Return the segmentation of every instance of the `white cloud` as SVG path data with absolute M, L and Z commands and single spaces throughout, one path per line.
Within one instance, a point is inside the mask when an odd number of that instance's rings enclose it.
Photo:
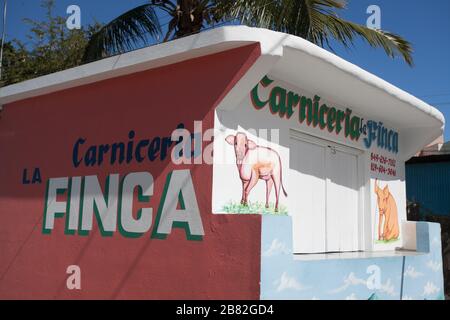
M 435 272 L 437 272 L 441 270 L 441 263 L 437 261 L 435 261 L 429 260 L 427 264 L 427 267 L 434 271 Z
M 344 279 L 344 283 L 341 287 L 334 289 L 330 291 L 329 292 L 333 294 L 338 293 L 345 291 L 348 287 L 358 285 L 362 285 L 367 286 L 367 280 L 357 278 L 353 272 L 352 272 L 345 278 Z
M 424 296 L 428 296 L 435 295 L 440 292 L 440 289 L 434 285 L 435 284 L 430 281 L 428 281 L 424 287 L 423 297 Z
M 290 289 L 292 290 L 299 291 L 307 290 L 308 288 L 300 283 L 293 277 L 289 276 L 286 272 L 284 272 L 279 280 L 274 281 L 274 285 L 277 286 L 276 291 L 279 292 Z
M 346 290 L 351 286 L 362 285 L 366 287 L 367 287 L 367 280 L 359 278 L 357 278 L 355 274 L 352 272 L 344 279 L 344 283 L 342 286 L 335 289 L 329 291 L 330 294 L 334 294 L 342 292 Z M 394 286 L 391 281 L 391 279 L 387 279 L 387 281 L 383 284 L 381 283 L 379 288 L 375 289 L 378 291 L 392 296 L 395 296 L 395 290 Z
M 391 296 L 395 296 L 396 294 L 394 286 L 391 282 L 391 279 L 388 279 L 385 284 L 381 284 L 379 291 L 386 294 Z
M 358 300 L 358 299 L 355 293 L 353 293 L 351 294 L 344 299 L 346 300 Z
M 416 300 L 411 297 L 406 295 L 405 295 L 402 297 L 402 300 Z
M 267 250 L 263 252 L 263 256 L 268 257 L 274 256 L 274 255 L 282 253 L 283 254 L 288 254 L 290 253 L 285 243 L 280 241 L 276 238 L 272 241 L 272 242 L 270 246 Z
M 412 266 L 408 266 L 405 272 L 404 273 L 405 277 L 409 277 L 414 279 L 419 277 L 423 276 L 423 273 L 420 272 L 415 270 L 416 269 Z

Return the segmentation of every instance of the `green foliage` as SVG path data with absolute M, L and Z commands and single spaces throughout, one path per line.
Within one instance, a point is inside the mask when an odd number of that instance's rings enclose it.
M 365 40 L 370 46 L 382 48 L 389 57 L 401 56 L 408 64 L 412 65 L 412 48 L 409 42 L 390 32 L 372 29 L 341 19 L 336 12 L 346 8 L 345 1 L 338 0 L 150 0 L 145 4 L 132 9 L 103 26 L 98 23 L 78 30 L 68 30 L 65 25 L 65 17 L 53 15 L 54 0 L 42 0 L 42 6 L 46 11 L 45 21 L 23 20 L 31 29 L 26 43 L 15 39 L 5 44 L 1 86 L 11 84 L 77 66 L 83 63 L 128 51 L 148 44 L 152 41 L 165 41 L 193 34 L 217 23 L 235 21 L 255 27 L 261 27 L 297 35 L 321 46 L 328 46 L 331 50 L 330 39 L 335 39 L 346 47 L 350 47 L 359 38 Z M 156 11 L 163 12 L 170 20 L 166 23 L 162 23 Z
M 397 35 L 383 30 L 375 30 L 340 18 L 337 12 L 346 8 L 346 1 L 336 0 L 282 0 L 276 1 L 254 0 L 236 0 L 228 12 L 228 16 L 238 19 L 244 24 L 271 29 L 299 36 L 321 46 L 332 48 L 329 40 L 334 39 L 348 48 L 359 38 L 365 41 L 373 47 L 383 48 L 388 56 L 393 58 L 399 54 L 409 65 L 413 65 L 412 48 L 409 42 Z
M 69 30 L 66 26 L 66 18 L 53 15 L 54 0 L 44 0 L 41 5 L 46 11 L 46 17 L 44 21 L 37 21 L 30 19 L 24 19 L 24 23 L 28 25 L 30 29 L 26 43 L 16 39 L 6 43 L 4 49 L 3 72 L 1 86 L 8 85 L 77 66 L 81 64 L 86 45 L 93 34 L 99 30 L 101 26 L 97 24 L 78 30 Z
M 104 26 L 98 33 L 94 35 L 86 50 L 84 58 L 85 61 L 93 61 L 104 57 L 121 53 L 131 50 L 140 46 L 149 44 L 151 38 L 152 39 L 167 41 L 175 38 L 179 38 L 185 36 L 198 32 L 207 26 L 224 20 L 224 13 L 225 5 L 233 2 L 226 0 L 149 0 L 147 4 L 141 5 L 126 12 Z M 168 23 L 162 24 L 155 12 L 158 10 L 166 16 L 168 15 L 170 19 Z M 163 29 L 167 29 L 163 38 Z
M 388 244 L 395 243 L 399 241 L 399 239 L 394 239 L 390 240 L 376 240 L 375 243 L 378 244 Z
M 152 6 L 142 5 L 131 10 L 121 15 L 114 21 L 108 24 L 102 28 L 94 35 L 90 41 L 90 45 L 85 50 L 83 61 L 92 61 L 97 59 L 106 57 L 109 55 L 120 52 L 130 51 L 135 43 L 140 41 L 144 44 L 147 40 L 147 34 L 153 37 L 157 37 L 162 32 L 155 12 Z M 115 39 L 121 39 L 119 42 Z M 111 46 L 106 45 L 111 43 Z
M 118 17 L 109 23 L 96 34 L 86 50 L 85 60 L 88 61 L 123 52 L 149 42 L 149 37 L 158 40 L 162 37 L 161 30 L 167 25 L 164 41 L 189 35 L 200 31 L 204 28 L 215 24 L 230 21 L 238 21 L 242 24 L 275 30 L 299 36 L 323 47 L 327 45 L 331 50 L 330 39 L 335 39 L 346 47 L 351 47 L 358 38 L 362 39 L 372 46 L 382 48 L 390 58 L 401 56 L 409 66 L 413 64 L 411 44 L 398 35 L 382 30 L 374 30 L 358 24 L 347 21 L 339 17 L 337 12 L 346 8 L 346 1 L 338 0 L 149 0 L 149 3 L 133 9 Z M 158 10 L 169 16 L 169 23 L 161 24 L 155 13 Z
M 284 205 L 279 205 L 279 211 L 275 213 L 275 207 L 273 203 L 269 203 L 269 208 L 266 208 L 264 203 L 258 202 L 249 202 L 247 206 L 236 202 L 231 201 L 224 206 L 222 210 L 226 213 L 243 214 L 252 214 L 275 215 L 287 215 L 288 213 L 287 209 Z

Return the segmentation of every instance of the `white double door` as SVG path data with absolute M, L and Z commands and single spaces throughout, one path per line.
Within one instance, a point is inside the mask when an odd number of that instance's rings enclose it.
M 359 217 L 359 201 L 358 158 L 360 153 L 358 150 L 331 143 L 320 139 L 297 133 L 291 135 L 290 158 L 290 202 L 289 206 L 293 221 L 294 252 L 302 254 L 312 253 L 360 251 Z

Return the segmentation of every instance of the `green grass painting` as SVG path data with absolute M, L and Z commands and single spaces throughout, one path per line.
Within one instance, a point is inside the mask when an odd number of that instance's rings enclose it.
M 399 239 L 394 239 L 390 240 L 376 240 L 375 243 L 378 244 L 389 244 L 394 243 L 399 241 Z
M 247 206 L 243 205 L 239 202 L 230 201 L 224 206 L 222 210 L 224 213 L 237 214 L 251 214 L 274 215 L 287 215 L 288 213 L 287 208 L 284 206 L 279 204 L 279 211 L 275 213 L 275 207 L 274 203 L 269 203 L 269 208 L 265 208 L 265 204 L 261 202 L 249 202 Z

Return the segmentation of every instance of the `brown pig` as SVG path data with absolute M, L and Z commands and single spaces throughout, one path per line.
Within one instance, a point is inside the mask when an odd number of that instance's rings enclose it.
M 386 240 L 384 241 L 394 240 L 399 238 L 399 231 L 398 214 L 396 202 L 389 190 L 388 184 L 383 190 L 378 186 L 378 182 L 379 181 L 375 180 L 375 193 L 377 196 L 377 200 L 379 212 L 378 236 L 378 240 Z M 382 222 L 384 216 L 384 225 Z M 383 230 L 381 233 L 381 228 Z

